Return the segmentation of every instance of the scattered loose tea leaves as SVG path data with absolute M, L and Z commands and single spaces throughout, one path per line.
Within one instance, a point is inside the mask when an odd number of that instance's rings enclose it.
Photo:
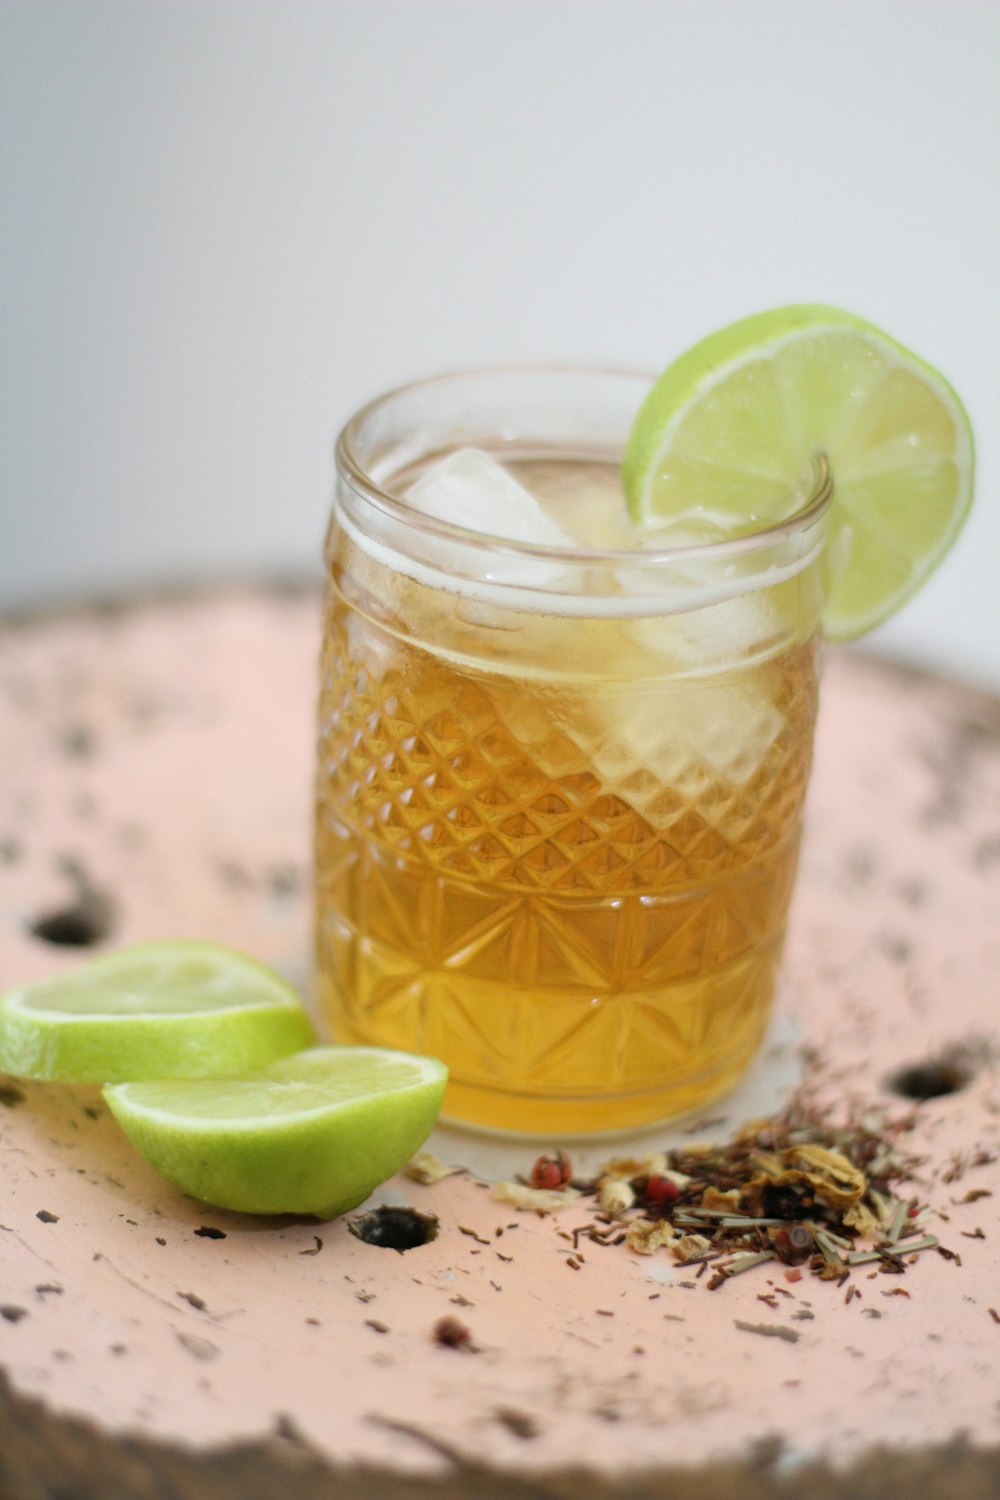
M 304 1447 L 308 1445 L 306 1439 L 297 1425 L 290 1416 L 284 1413 L 278 1413 L 274 1419 L 274 1434 L 278 1438 Z
M 467 1325 L 453 1315 L 446 1315 L 437 1320 L 434 1326 L 433 1333 L 434 1342 L 443 1347 L 455 1349 L 472 1348 L 471 1341 L 471 1333 Z
M 530 1187 L 522 1181 L 497 1184 L 493 1195 L 524 1210 L 557 1211 L 581 1196 L 597 1201 L 596 1221 L 559 1234 L 577 1251 L 582 1238 L 601 1246 L 623 1244 L 642 1256 L 667 1247 L 683 1265 L 698 1265 L 697 1279 L 714 1292 L 732 1277 L 776 1258 L 786 1264 L 785 1279 L 798 1282 L 807 1274 L 843 1287 L 857 1266 L 873 1265 L 873 1274 L 903 1275 L 924 1249 L 939 1248 L 937 1238 L 925 1232 L 931 1210 L 899 1194 L 899 1184 L 914 1182 L 920 1159 L 903 1154 L 899 1138 L 914 1125 L 913 1114 L 892 1118 L 881 1112 L 852 1117 L 840 1125 L 799 1094 L 780 1115 L 746 1122 L 724 1143 L 691 1143 L 643 1158 L 614 1158 L 590 1180 L 554 1188 Z M 945 1180 L 955 1180 L 968 1166 L 985 1164 L 990 1154 L 979 1148 L 952 1162 Z M 556 1157 L 536 1161 L 531 1180 L 565 1175 L 569 1168 Z
M 765 1336 L 777 1338 L 793 1343 L 799 1340 L 800 1334 L 786 1325 L 779 1324 L 753 1323 L 738 1319 L 733 1321 L 735 1327 L 740 1330 Z
M 526 1440 L 536 1437 L 540 1430 L 537 1420 L 529 1413 L 511 1407 L 500 1407 L 495 1410 L 496 1419 L 504 1425 L 516 1437 Z
M 183 1347 L 196 1358 L 202 1361 L 208 1361 L 215 1358 L 219 1353 L 219 1347 L 206 1338 L 179 1331 L 176 1336 Z

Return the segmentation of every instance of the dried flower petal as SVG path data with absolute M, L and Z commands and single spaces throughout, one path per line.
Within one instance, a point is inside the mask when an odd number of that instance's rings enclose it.
M 611 1178 L 629 1181 L 663 1173 L 666 1169 L 666 1154 L 661 1152 L 642 1159 L 630 1158 L 615 1158 L 606 1163 L 601 1169 L 599 1176 L 601 1180 Z
M 867 1188 L 867 1177 L 840 1152 L 816 1145 L 797 1145 L 781 1151 L 755 1153 L 753 1161 L 758 1173 L 742 1191 L 742 1202 L 751 1211 L 760 1210 L 766 1189 L 806 1188 L 819 1202 L 842 1213 L 863 1196 Z
M 544 1212 L 557 1211 L 570 1205 L 581 1196 L 577 1189 L 566 1186 L 559 1189 L 537 1189 L 518 1182 L 505 1181 L 494 1184 L 491 1196 L 498 1201 L 511 1204 L 516 1208 Z
M 866 1237 L 879 1235 L 882 1231 L 881 1221 L 865 1202 L 858 1200 L 850 1205 L 842 1215 L 844 1225 L 853 1228 Z
M 843 1210 L 863 1196 L 867 1186 L 866 1175 L 840 1152 L 815 1145 L 800 1145 L 782 1153 L 788 1168 L 803 1173 L 819 1200 L 836 1209 Z
M 403 1175 L 421 1184 L 431 1185 L 453 1174 L 456 1169 L 449 1167 L 429 1151 L 421 1151 L 415 1155 L 403 1170 Z

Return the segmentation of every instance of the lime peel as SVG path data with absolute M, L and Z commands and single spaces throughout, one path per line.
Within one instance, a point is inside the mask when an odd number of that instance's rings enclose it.
M 0 999 L 0 1068 L 17 1076 L 84 1084 L 169 1077 L 219 1076 L 244 1072 L 310 1045 L 315 1032 L 295 990 L 266 966 L 240 953 L 214 944 L 181 941 L 135 945 L 91 960 L 63 977 L 10 991 Z
M 437 1059 L 374 1048 L 316 1047 L 236 1079 L 151 1081 L 107 1085 L 103 1095 L 126 1135 L 151 1166 L 182 1192 L 222 1209 L 257 1214 L 305 1214 L 329 1219 L 363 1202 L 378 1185 L 404 1167 L 427 1138 L 441 1109 L 448 1071 Z M 274 1108 L 261 1107 L 268 1095 Z M 242 1112 L 248 1103 L 256 1114 Z

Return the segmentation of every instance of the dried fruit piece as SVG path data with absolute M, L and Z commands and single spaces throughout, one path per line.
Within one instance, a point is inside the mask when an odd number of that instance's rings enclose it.
M 676 1258 L 682 1262 L 688 1262 L 701 1259 L 711 1250 L 711 1240 L 702 1234 L 690 1233 L 682 1236 L 673 1247 L 673 1252 Z
M 640 1254 L 651 1255 L 664 1246 L 672 1246 L 681 1239 L 677 1231 L 665 1220 L 655 1220 L 637 1219 L 630 1223 L 626 1232 L 626 1242 L 629 1248 Z

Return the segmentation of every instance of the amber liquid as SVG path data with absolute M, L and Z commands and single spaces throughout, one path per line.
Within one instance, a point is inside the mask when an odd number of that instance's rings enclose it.
M 767 1025 L 795 870 L 816 703 L 816 642 L 786 625 L 772 641 L 749 642 L 745 660 L 718 662 L 718 647 L 699 661 L 687 620 L 681 656 L 671 648 L 677 620 L 570 619 L 492 611 L 407 578 L 393 584 L 334 533 L 324 629 L 317 819 L 317 934 L 321 1006 L 335 1040 L 426 1052 L 445 1059 L 451 1072 L 445 1115 L 480 1127 L 551 1135 L 623 1130 L 678 1114 L 722 1092 L 747 1068 Z

